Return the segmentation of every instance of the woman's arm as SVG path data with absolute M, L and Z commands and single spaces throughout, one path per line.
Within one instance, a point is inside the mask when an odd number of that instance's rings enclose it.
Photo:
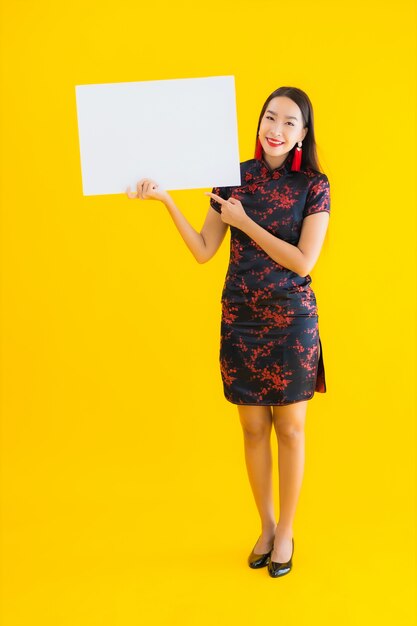
M 199 264 L 205 263 L 212 258 L 219 248 L 225 236 L 228 226 L 221 219 L 220 215 L 210 207 L 207 214 L 205 221 L 200 233 L 195 230 L 187 220 L 175 204 L 171 196 L 168 196 L 164 203 L 185 243 Z
M 319 255 L 327 229 L 329 217 L 319 216 L 316 208 L 317 214 L 313 213 L 304 218 L 300 237 L 297 245 L 293 245 L 274 235 L 262 227 L 247 215 L 241 202 L 232 197 L 227 200 L 214 193 L 205 193 L 221 205 L 221 211 L 222 221 L 238 228 L 249 236 L 253 240 L 277 263 L 304 277 L 311 271 L 315 264 Z
M 219 214 L 210 207 L 200 234 L 195 230 L 178 208 L 171 197 L 168 192 L 160 188 L 156 182 L 150 179 L 141 179 L 137 184 L 137 194 L 131 193 L 129 186 L 126 191 L 127 195 L 130 199 L 141 199 L 139 200 L 151 199 L 160 200 L 165 205 L 185 243 L 198 263 L 204 263 L 212 258 L 220 246 L 227 231 L 228 225 L 223 222 Z
M 293 271 L 303 277 L 307 276 L 312 270 L 318 259 L 323 244 L 329 221 L 329 213 L 322 211 L 322 212 L 310 215 L 304 218 L 300 237 L 297 245 L 293 245 L 275 236 L 248 217 L 247 216 L 240 228 L 251 238 L 274 260 L 281 265 Z

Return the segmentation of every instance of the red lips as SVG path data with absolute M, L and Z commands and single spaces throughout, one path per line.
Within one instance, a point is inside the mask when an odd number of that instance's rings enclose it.
M 269 138 L 266 138 L 267 142 L 274 146 L 283 145 L 285 142 L 278 140 L 273 140 Z

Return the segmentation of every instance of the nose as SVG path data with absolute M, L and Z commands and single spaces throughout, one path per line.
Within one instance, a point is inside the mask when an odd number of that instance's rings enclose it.
M 279 127 L 275 127 L 271 129 L 271 135 L 275 137 L 277 137 L 281 136 L 282 133 L 281 132 L 279 129 Z

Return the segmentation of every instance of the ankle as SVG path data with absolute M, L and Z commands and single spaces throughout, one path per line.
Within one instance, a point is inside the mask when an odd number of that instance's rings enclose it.
M 267 535 L 274 534 L 275 532 L 276 526 L 276 522 L 274 521 L 270 522 L 268 522 L 264 524 L 262 524 L 262 534 Z
M 293 528 L 291 525 L 285 524 L 278 522 L 276 526 L 276 533 L 278 533 L 282 536 L 286 536 L 291 537 L 293 536 Z

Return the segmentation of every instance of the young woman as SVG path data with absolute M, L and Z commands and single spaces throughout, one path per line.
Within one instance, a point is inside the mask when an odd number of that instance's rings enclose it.
M 305 442 L 304 430 L 307 406 L 315 391 L 326 392 L 325 371 L 318 326 L 318 308 L 309 273 L 317 262 L 326 235 L 330 211 L 330 188 L 327 176 L 318 169 L 312 105 L 306 93 L 295 87 L 280 87 L 266 99 L 259 117 L 254 158 L 241 163 L 241 187 L 214 187 L 210 195 L 210 207 L 201 231 L 197 232 L 184 217 L 167 192 L 151 179 L 141 179 L 137 185 L 137 195 L 126 191 L 129 198 L 161 200 L 167 208 L 184 241 L 198 262 L 205 263 L 215 255 L 230 226 L 230 260 L 223 288 L 220 348 L 220 366 L 225 398 L 237 406 L 243 431 L 245 458 L 250 484 L 261 521 L 261 533 L 248 558 L 248 565 L 255 569 L 267 566 L 270 577 L 278 577 L 291 572 L 294 547 L 293 524 L 304 472 Z M 277 524 L 274 511 L 271 444 L 270 438 L 273 425 L 277 436 L 278 447 L 280 516 Z

